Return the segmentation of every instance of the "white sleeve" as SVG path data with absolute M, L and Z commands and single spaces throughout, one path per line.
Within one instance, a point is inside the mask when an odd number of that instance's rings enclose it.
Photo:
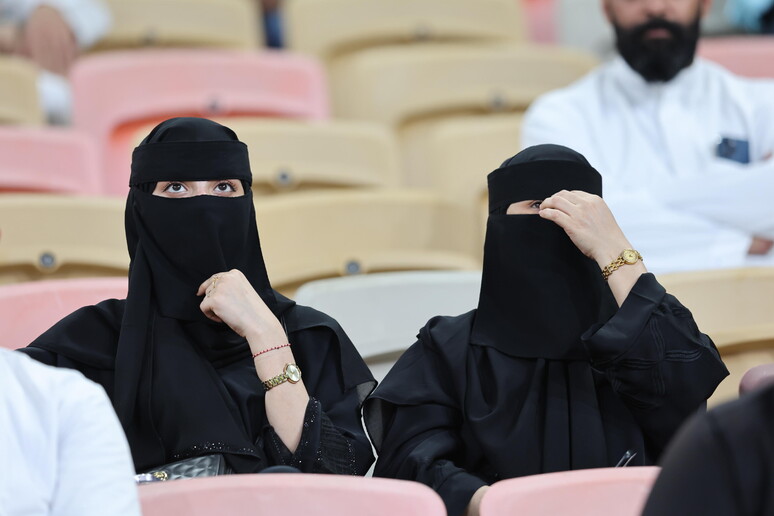
M 60 391 L 63 395 L 59 405 L 60 420 L 58 442 L 58 468 L 50 516 L 78 515 L 83 516 L 140 516 L 140 511 L 136 486 L 133 477 L 135 473 L 128 445 L 121 426 L 107 396 L 101 387 L 78 376 L 73 375 Z
M 68 23 L 80 47 L 85 48 L 89 47 L 95 43 L 108 32 L 111 27 L 112 21 L 110 10 L 101 0 L 17 0 L 17 6 L 16 11 L 22 20 L 26 19 L 33 10 L 40 5 L 47 5 L 57 9 Z

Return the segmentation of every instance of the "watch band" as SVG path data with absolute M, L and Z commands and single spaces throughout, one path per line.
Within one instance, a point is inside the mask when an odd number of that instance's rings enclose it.
M 640 253 L 632 249 L 624 249 L 621 253 L 615 260 L 601 270 L 603 278 L 606 282 L 611 274 L 622 266 L 627 264 L 631 265 L 643 259 Z
M 288 382 L 292 384 L 298 383 L 302 376 L 300 368 L 295 364 L 286 364 L 282 373 L 265 381 L 262 382 L 266 391 L 267 391 L 283 383 Z

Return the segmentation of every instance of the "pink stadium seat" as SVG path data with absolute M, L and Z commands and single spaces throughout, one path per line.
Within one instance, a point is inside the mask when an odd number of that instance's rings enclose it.
M 743 376 L 739 385 L 739 394 L 742 395 L 753 391 L 759 388 L 769 385 L 774 384 L 774 363 L 769 363 L 756 366 L 748 370 Z
M 2 331 L 0 338 L 0 347 L 15 349 L 25 346 L 62 318 L 80 307 L 94 304 L 105 299 L 116 298 L 122 299 L 126 297 L 127 285 L 127 278 L 80 278 L 78 279 L 50 280 L 6 285 L 0 286 L 0 327 Z
M 100 148 L 101 162 L 105 170 L 105 194 L 126 195 L 132 149 L 138 142 L 137 130 L 174 116 L 258 116 L 315 119 L 326 119 L 329 111 L 326 83 L 321 65 L 311 58 L 276 52 L 257 53 L 219 50 L 175 50 L 112 51 L 79 59 L 71 73 L 74 126 L 94 136 Z
M 96 145 L 86 134 L 70 130 L 61 129 L 6 126 L 0 128 L 0 192 L 13 191 L 79 194 L 84 195 L 101 194 L 101 176 L 98 164 Z
M 556 8 L 554 0 L 516 0 L 521 2 L 525 15 L 529 40 L 536 43 L 543 43 L 547 44 L 556 43 L 557 39 L 556 34 L 556 16 L 555 12 Z
M 721 65 L 734 73 L 744 76 L 762 78 L 774 78 L 774 36 L 739 36 L 733 37 L 700 38 L 698 54 Z
M 446 516 L 445 506 L 438 495 L 428 487 L 415 482 L 387 479 L 311 474 L 246 474 L 153 483 L 141 486 L 139 490 L 143 516 L 185 515 L 190 516 L 272 516 L 280 514 L 300 514 L 314 516 Z
M 639 516 L 660 469 L 654 466 L 647 467 L 604 468 L 553 473 L 510 479 L 495 483 L 483 496 L 480 516 L 526 515 L 531 516 L 554 516 L 561 515 L 584 516 L 596 516 L 606 514 L 621 516 Z

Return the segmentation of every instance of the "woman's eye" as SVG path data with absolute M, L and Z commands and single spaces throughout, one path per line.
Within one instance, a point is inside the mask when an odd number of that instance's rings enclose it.
M 177 193 L 183 192 L 185 188 L 183 184 L 181 183 L 169 183 L 164 189 L 164 191 L 170 192 Z
M 542 203 L 542 201 L 536 201 L 530 204 L 530 208 L 535 209 L 539 209 Z
M 223 183 L 219 183 L 216 187 L 217 191 L 222 192 L 234 192 L 236 191 L 234 187 L 231 183 L 227 182 L 221 182 Z

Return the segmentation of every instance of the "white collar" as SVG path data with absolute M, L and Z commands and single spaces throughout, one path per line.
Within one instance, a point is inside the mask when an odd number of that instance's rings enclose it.
M 608 65 L 608 70 L 618 89 L 633 103 L 643 102 L 653 98 L 658 98 L 664 95 L 670 95 L 674 92 L 691 92 L 696 82 L 700 81 L 701 69 L 704 65 L 703 60 L 697 57 L 692 64 L 678 73 L 672 80 L 665 82 L 646 82 L 640 74 L 631 68 L 621 56 L 616 56 Z

